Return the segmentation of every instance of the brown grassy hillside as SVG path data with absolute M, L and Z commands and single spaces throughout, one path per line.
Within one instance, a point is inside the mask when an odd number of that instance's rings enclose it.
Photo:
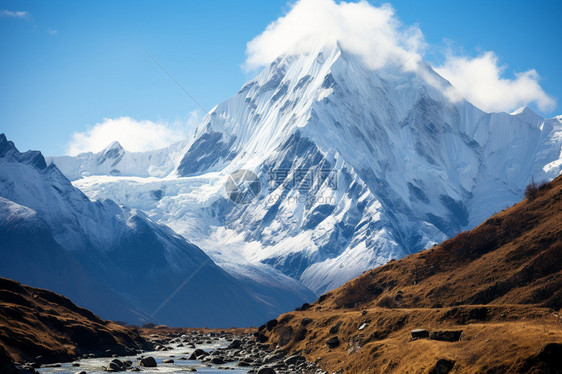
M 68 299 L 50 291 L 22 285 L 17 282 L 4 278 L 0 278 L 0 352 L 4 348 L 14 361 L 35 361 L 36 356 L 42 356 L 42 362 L 63 361 L 85 354 L 106 354 L 106 349 L 111 353 L 124 354 L 128 351 L 139 348 L 148 348 L 146 341 L 140 337 L 138 332 L 111 322 L 102 320 L 91 312 L 75 305 Z
M 385 372 L 408 373 L 503 373 L 507 372 L 534 373 L 562 373 L 562 320 L 559 313 L 562 303 L 562 176 L 553 181 L 539 188 L 522 202 L 497 214 L 470 232 L 464 232 L 440 245 L 367 272 L 337 289 L 323 296 L 305 311 L 286 313 L 262 328 L 259 338 L 294 351 L 300 350 L 310 360 L 319 360 L 328 371 L 342 370 L 347 373 L 374 373 Z M 463 331 L 458 342 L 442 341 L 426 338 L 412 340 L 411 330 L 419 328 L 429 331 Z

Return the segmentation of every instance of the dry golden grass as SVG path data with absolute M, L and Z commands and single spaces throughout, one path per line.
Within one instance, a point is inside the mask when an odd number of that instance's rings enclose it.
M 125 347 L 148 348 L 144 340 L 137 331 L 111 322 L 102 320 L 91 312 L 75 305 L 68 299 L 50 291 L 22 285 L 9 279 L 0 278 L 0 343 L 14 361 L 34 360 L 36 356 L 42 356 L 47 361 L 65 361 L 85 353 L 103 354 L 108 348 L 113 353 L 125 354 Z
M 321 311 L 292 312 L 281 316 L 279 320 L 290 320 L 277 326 L 271 332 L 267 332 L 270 342 L 289 341 L 282 347 L 294 351 L 300 351 L 311 361 L 320 362 L 323 368 L 331 372 L 341 369 L 346 373 L 429 373 L 439 359 L 455 359 L 454 373 L 488 373 L 529 372 L 525 365 L 549 343 L 562 343 L 562 321 L 557 315 L 548 309 L 522 305 L 499 305 L 495 306 L 469 306 L 427 309 L 405 308 L 394 309 L 376 308 L 367 309 L 365 315 L 358 311 Z M 459 342 L 445 342 L 426 339 L 412 340 L 410 331 L 417 328 L 423 328 L 429 331 L 442 330 L 463 330 L 461 338 Z M 470 319 L 465 321 L 464 317 L 481 308 L 486 308 L 488 312 L 485 320 Z M 331 349 L 326 345 L 327 340 L 335 336 L 340 340 L 340 347 Z M 301 322 L 303 318 L 309 318 L 313 321 L 303 327 Z M 299 330 L 306 337 L 300 342 L 297 338 Z M 339 331 L 335 334 L 332 329 L 339 324 Z M 367 327 L 358 330 L 364 322 Z
M 431 373 L 439 359 L 455 360 L 451 373 L 541 373 L 562 371 L 562 322 L 559 311 L 562 306 L 562 176 L 552 182 L 538 188 L 532 197 L 494 216 L 472 231 L 462 233 L 440 245 L 370 271 L 323 296 L 306 311 L 288 313 L 278 318 L 279 324 L 272 329 L 262 328 L 261 332 L 270 342 L 304 354 L 311 361 L 319 360 L 324 368 L 331 372 L 340 369 L 346 373 Z M 446 342 L 424 339 L 412 341 L 410 331 L 417 328 L 436 330 L 464 330 L 459 342 Z M 325 341 L 335 336 L 341 341 L 339 347 L 330 349 Z M 304 326 L 301 322 L 304 317 L 313 320 Z M 366 328 L 358 330 L 364 322 Z M 550 343 L 560 344 L 546 347 Z

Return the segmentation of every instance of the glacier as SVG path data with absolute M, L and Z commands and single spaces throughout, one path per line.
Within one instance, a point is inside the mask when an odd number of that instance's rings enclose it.
M 215 107 L 204 118 L 191 138 L 163 149 L 141 153 L 129 153 L 114 143 L 101 152 L 48 158 L 91 199 L 112 199 L 120 205 L 143 211 L 153 220 L 169 227 L 200 247 L 221 267 L 238 280 L 249 278 L 257 282 L 288 277 L 307 287 L 319 295 L 336 287 L 366 270 L 429 247 L 464 230 L 473 228 L 489 216 L 520 200 L 529 181 L 551 180 L 562 172 L 562 117 L 543 118 L 526 107 L 512 113 L 486 113 L 465 100 L 452 101 L 447 93 L 452 86 L 424 62 L 412 62 L 415 66 L 388 66 L 375 70 L 368 69 L 361 60 L 339 46 L 301 55 L 281 56 L 248 82 L 233 96 Z M 224 187 L 229 175 L 241 169 L 250 170 L 258 176 L 261 184 L 260 194 L 248 204 L 236 204 L 229 199 Z M 336 179 L 320 176 L 326 170 Z

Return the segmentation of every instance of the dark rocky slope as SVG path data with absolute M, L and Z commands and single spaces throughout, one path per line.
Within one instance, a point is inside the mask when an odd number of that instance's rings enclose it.
M 142 349 L 150 349 L 151 345 L 136 330 L 103 320 L 91 312 L 74 304 L 67 298 L 47 290 L 27 286 L 5 278 L 0 278 L 0 371 L 9 370 L 10 364 L 7 357 L 19 362 L 36 362 L 40 363 L 62 361 L 66 361 L 85 355 L 127 354 Z

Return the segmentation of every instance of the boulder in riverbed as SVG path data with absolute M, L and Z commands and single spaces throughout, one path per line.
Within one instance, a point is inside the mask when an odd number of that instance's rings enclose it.
M 276 372 L 273 368 L 267 367 L 261 367 L 257 372 L 257 374 L 276 374 Z
M 145 357 L 140 360 L 138 365 L 140 366 L 147 367 L 157 367 L 157 365 L 156 360 L 152 357 L 148 356 L 150 357 Z
M 228 349 L 237 349 L 241 347 L 242 343 L 240 340 L 236 339 L 229 344 Z
M 285 359 L 284 362 L 287 365 L 297 364 L 305 361 L 305 358 L 302 356 L 298 355 L 294 355 Z
M 189 358 L 191 360 L 196 360 L 209 355 L 210 354 L 201 349 L 196 349 L 191 355 Z
M 125 363 L 118 359 L 113 359 L 109 364 L 106 370 L 109 371 L 115 372 L 122 371 L 126 370 L 128 366 Z

